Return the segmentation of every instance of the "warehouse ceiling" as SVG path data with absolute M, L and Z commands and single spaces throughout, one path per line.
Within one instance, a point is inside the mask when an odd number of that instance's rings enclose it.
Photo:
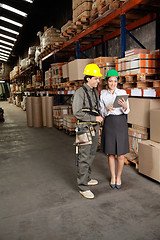
M 67 20 L 71 19 L 72 15 L 72 0 L 63 0 L 59 1 L 43 0 L 1 0 L 0 3 L 0 61 L 15 62 L 18 56 L 25 57 L 23 56 L 30 46 L 39 44 L 39 39 L 37 35 L 38 30 L 44 32 L 44 26 L 60 28 L 64 24 L 65 24 Z M 16 9 L 22 12 L 16 13 Z M 8 10 L 8 6 L 13 8 L 9 9 Z M 8 21 L 12 20 L 12 22 Z

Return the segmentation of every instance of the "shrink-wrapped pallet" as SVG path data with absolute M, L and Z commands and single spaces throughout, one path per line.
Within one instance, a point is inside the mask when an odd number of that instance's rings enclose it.
M 53 45 L 54 43 L 58 41 L 59 42 L 63 42 L 63 40 L 64 39 L 60 38 L 60 34 L 56 28 L 51 28 L 53 27 L 49 28 L 44 32 L 44 33 L 40 39 L 41 39 L 41 46 L 42 50 L 49 45 Z
M 156 54 L 137 54 L 130 56 L 116 60 L 116 69 L 118 72 L 120 76 L 130 75 L 141 74 L 156 74 L 160 73 L 160 55 Z

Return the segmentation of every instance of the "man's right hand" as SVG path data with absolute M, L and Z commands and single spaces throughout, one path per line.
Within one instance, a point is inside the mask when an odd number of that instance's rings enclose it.
M 96 122 L 100 122 L 99 123 L 103 122 L 103 117 L 100 116 L 96 116 Z

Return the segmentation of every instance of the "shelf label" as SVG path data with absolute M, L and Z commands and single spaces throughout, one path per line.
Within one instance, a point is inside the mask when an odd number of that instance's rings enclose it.
M 142 90 L 137 88 L 133 88 L 135 89 L 131 89 L 131 96 L 142 96 Z
M 146 97 L 156 97 L 156 93 L 155 89 L 147 88 L 149 89 L 144 89 L 143 92 L 143 96 Z

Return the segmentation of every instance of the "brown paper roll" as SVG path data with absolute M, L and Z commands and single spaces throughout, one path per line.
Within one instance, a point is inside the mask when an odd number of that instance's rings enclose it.
M 44 96 L 40 98 L 42 99 L 42 118 L 43 126 L 47 126 L 47 119 L 46 106 L 46 97 Z
M 53 127 L 53 111 L 52 113 L 53 109 L 53 97 L 51 96 L 46 96 L 46 115 L 47 123 L 47 127 Z
M 26 102 L 26 110 L 27 122 L 27 126 L 32 127 L 33 127 L 33 123 L 32 112 L 32 97 L 27 97 Z
M 32 107 L 33 123 L 33 127 L 38 127 L 36 128 L 41 127 L 42 127 L 42 104 L 41 97 L 32 97 L 32 104 L 33 102 L 32 106 L 34 107 Z

